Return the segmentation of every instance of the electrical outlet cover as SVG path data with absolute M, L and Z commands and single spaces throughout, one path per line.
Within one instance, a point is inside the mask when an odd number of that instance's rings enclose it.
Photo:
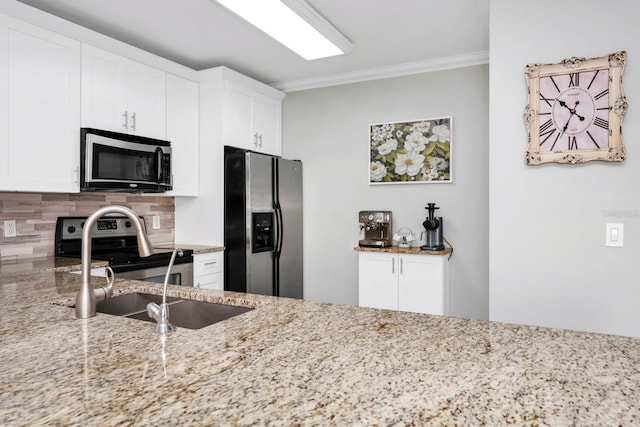
M 16 221 L 14 220 L 5 220 L 4 223 L 4 236 L 5 238 L 16 237 L 17 235 L 16 225 Z

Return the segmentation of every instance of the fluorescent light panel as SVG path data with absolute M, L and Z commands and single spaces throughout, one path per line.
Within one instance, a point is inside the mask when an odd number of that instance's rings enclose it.
M 275 39 L 307 60 L 310 60 L 339 55 L 349 52 L 353 46 L 343 35 L 303 0 L 216 0 L 221 4 Z

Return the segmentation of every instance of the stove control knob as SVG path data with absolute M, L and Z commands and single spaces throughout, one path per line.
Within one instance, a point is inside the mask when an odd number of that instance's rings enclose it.
M 371 213 L 368 217 L 368 218 L 370 221 L 374 219 L 374 217 Z
M 80 223 L 82 224 L 80 225 L 82 229 L 84 226 L 85 222 L 84 221 Z
M 125 227 L 128 228 L 129 228 L 133 225 L 132 224 L 130 221 L 126 221 L 125 223 Z
M 76 231 L 76 227 L 72 225 L 70 225 L 67 229 L 68 233 L 72 234 L 73 233 Z

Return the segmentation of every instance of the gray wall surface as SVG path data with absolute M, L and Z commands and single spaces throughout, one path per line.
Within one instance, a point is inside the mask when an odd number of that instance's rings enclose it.
M 491 0 L 490 59 L 490 214 L 491 232 L 490 275 L 491 279 L 490 316 L 492 320 L 636 336 L 640 336 L 640 163 L 639 136 L 640 82 L 638 78 L 640 55 L 640 3 L 635 0 L 596 1 L 536 0 L 524 4 L 510 0 Z M 524 70 L 527 63 L 554 63 L 570 57 L 597 57 L 620 50 L 629 52 L 623 82 L 630 109 L 622 125 L 628 158 L 622 163 L 593 162 L 583 165 L 548 164 L 534 167 L 525 165 L 527 134 L 522 115 L 528 97 Z M 624 248 L 605 247 L 605 224 L 609 223 L 624 223 Z
M 358 299 L 358 272 L 357 253 L 353 250 L 360 238 L 358 216 L 359 210 L 391 210 L 393 214 L 393 230 L 406 226 L 419 235 L 427 213 L 424 208 L 428 202 L 434 202 L 442 208 L 438 212 L 444 219 L 445 236 L 455 249 L 450 262 L 451 314 L 460 317 L 487 319 L 489 310 L 488 241 L 489 232 L 488 189 L 489 184 L 488 65 L 483 65 L 381 80 L 288 93 L 283 105 L 283 157 L 303 160 L 304 218 L 304 299 L 357 305 Z M 400 184 L 371 186 L 368 182 L 369 124 L 452 116 L 453 183 L 443 184 Z

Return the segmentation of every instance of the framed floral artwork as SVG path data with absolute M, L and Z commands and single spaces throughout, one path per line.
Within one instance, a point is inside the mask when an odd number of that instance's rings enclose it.
M 452 182 L 451 166 L 452 122 L 452 117 L 444 117 L 412 121 L 372 124 L 369 128 L 369 144 L 370 148 L 369 169 L 369 184 L 412 183 L 447 183 Z

